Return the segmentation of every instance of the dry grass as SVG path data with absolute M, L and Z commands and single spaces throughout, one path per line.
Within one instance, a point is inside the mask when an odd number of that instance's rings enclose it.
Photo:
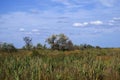
M 68 51 L 62 52 L 64 51 L 42 50 L 37 50 L 37 55 L 35 52 L 22 50 L 18 50 L 18 52 L 9 54 L 7 53 L 0 52 L 0 79 L 3 80 L 119 80 L 120 78 L 120 49 L 87 49 L 82 51 L 78 50 L 72 51 Z

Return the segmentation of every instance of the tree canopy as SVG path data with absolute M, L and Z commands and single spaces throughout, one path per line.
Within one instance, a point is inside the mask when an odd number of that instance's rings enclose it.
M 73 44 L 71 40 L 69 40 L 69 39 L 66 35 L 62 34 L 58 34 L 60 35 L 53 35 L 49 37 L 46 41 L 47 43 L 48 41 L 48 43 L 51 47 L 51 49 L 56 50 L 72 50 L 73 48 Z

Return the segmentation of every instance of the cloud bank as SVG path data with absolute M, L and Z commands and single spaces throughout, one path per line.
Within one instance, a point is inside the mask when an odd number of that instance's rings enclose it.
M 95 26 L 100 25 L 104 24 L 103 23 L 102 21 L 96 20 L 97 21 L 93 21 L 80 23 L 76 22 L 78 23 L 74 22 L 76 23 L 73 23 L 73 26 L 78 27 L 82 27 L 92 25 L 97 25 Z

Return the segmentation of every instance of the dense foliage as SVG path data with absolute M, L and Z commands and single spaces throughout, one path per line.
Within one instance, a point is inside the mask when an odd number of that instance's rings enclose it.
M 56 50 L 64 50 L 62 51 L 67 50 L 73 50 L 73 44 L 71 40 L 69 40 L 69 38 L 63 34 L 58 34 L 60 35 L 53 35 L 49 37 L 46 41 L 46 43 L 47 41 L 49 45 L 50 43 L 51 49 Z

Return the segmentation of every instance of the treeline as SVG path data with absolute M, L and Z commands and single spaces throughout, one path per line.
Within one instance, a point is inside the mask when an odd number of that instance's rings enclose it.
M 73 50 L 81 50 L 93 48 L 101 48 L 98 46 L 93 46 L 89 44 L 74 45 L 72 41 L 65 35 L 64 34 L 61 34 L 57 35 L 53 35 L 48 38 L 47 38 L 45 42 L 47 42 L 50 47 L 48 47 L 44 44 L 43 46 L 41 43 L 38 43 L 35 47 L 32 43 L 32 38 L 30 37 L 24 37 L 23 40 L 25 43 L 25 45 L 21 48 L 25 50 L 42 49 L 46 49 L 59 50 L 65 51 L 68 50 L 68 51 Z M 16 52 L 17 50 L 17 49 L 13 44 L 7 43 L 0 43 L 0 50 L 8 52 Z

